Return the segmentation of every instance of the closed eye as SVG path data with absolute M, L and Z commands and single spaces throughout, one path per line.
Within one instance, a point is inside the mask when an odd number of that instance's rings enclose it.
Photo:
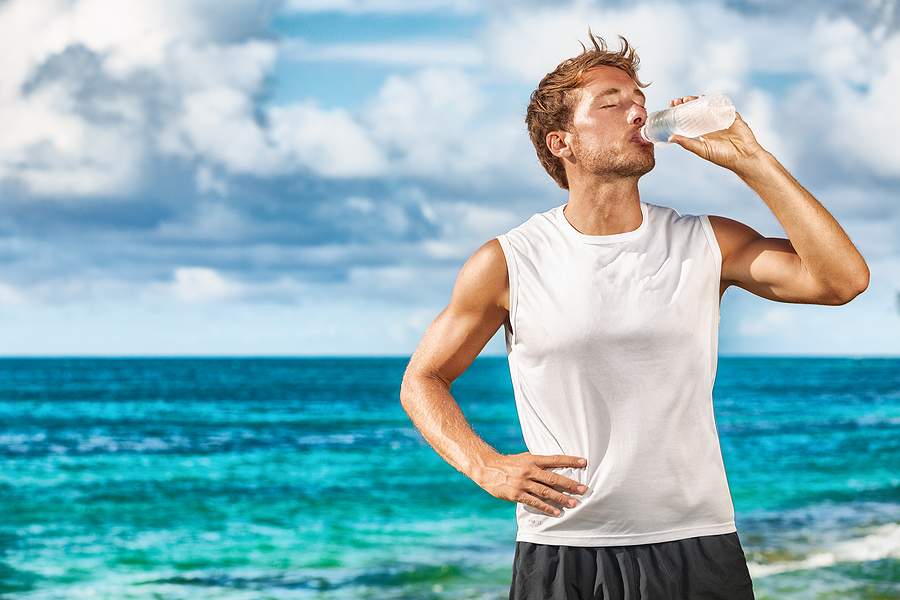
M 601 109 L 606 108 L 618 106 L 615 104 L 611 104 L 613 105 L 607 105 L 599 107 Z M 641 106 L 643 108 L 647 108 L 643 105 L 638 105 Z

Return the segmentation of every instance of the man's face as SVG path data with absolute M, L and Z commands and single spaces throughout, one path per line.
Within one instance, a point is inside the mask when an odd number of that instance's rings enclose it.
M 570 143 L 574 158 L 585 172 L 601 176 L 624 177 L 638 177 L 652 170 L 655 165 L 654 145 L 637 142 L 633 140 L 646 120 L 645 97 L 631 77 L 624 71 L 614 67 L 600 66 L 586 72 L 585 84 L 580 90 L 581 94 L 573 113 L 572 133 Z

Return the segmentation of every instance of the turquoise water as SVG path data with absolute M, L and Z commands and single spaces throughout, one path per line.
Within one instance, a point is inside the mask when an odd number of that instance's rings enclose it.
M 406 359 L 105 359 L 0 359 L 0 596 L 25 599 L 130 598 L 506 598 L 515 536 L 514 505 L 490 496 L 439 458 L 410 423 L 397 398 Z M 759 598 L 899 598 L 900 586 L 900 359 L 720 358 L 714 405 L 740 534 Z M 524 452 L 505 358 L 482 357 L 454 384 L 453 393 L 479 434 L 502 452 Z

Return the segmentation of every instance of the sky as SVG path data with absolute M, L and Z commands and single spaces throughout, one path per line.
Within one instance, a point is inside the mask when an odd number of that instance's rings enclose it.
M 732 285 L 721 302 L 720 355 L 900 355 L 900 121 L 900 15 L 895 0 L 846 1 L 577 2 L 441 0 L 309 0 L 251 1 L 0 0 L 0 123 L 0 355 L 410 355 L 430 323 L 446 305 L 461 265 L 485 242 L 567 199 L 540 165 L 523 123 L 529 95 L 543 75 L 588 44 L 587 27 L 618 50 L 622 34 L 637 51 L 649 110 L 663 109 L 670 98 L 714 91 L 727 92 L 758 139 L 836 218 L 870 265 L 870 288 L 845 306 L 774 303 Z M 642 201 L 676 208 L 682 214 L 717 214 L 740 220 L 768 237 L 787 237 L 772 211 L 739 177 L 673 144 L 656 147 L 656 166 L 639 184 Z M 482 354 L 505 355 L 502 327 Z

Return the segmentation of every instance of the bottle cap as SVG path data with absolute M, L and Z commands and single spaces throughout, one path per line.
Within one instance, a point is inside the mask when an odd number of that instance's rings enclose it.
M 639 133 L 642 139 L 646 140 L 647 142 L 652 143 L 653 141 L 648 138 L 645 134 L 645 132 L 646 124 L 640 128 Z

